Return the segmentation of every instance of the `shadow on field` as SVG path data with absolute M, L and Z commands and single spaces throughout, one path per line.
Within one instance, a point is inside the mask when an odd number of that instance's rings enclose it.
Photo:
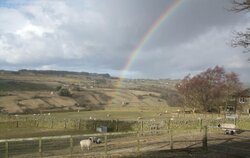
M 137 155 L 132 155 L 122 156 L 122 158 L 249 158 L 250 156 L 250 135 L 249 131 L 246 135 L 219 135 L 215 137 L 210 138 L 208 144 L 208 149 L 207 151 L 202 148 L 203 147 L 186 148 L 182 149 L 164 150 L 155 151 L 143 152 L 141 154 Z
M 122 156 L 122 158 L 180 158 L 195 157 L 198 153 L 204 157 L 204 154 L 202 153 L 206 153 L 200 148 L 194 148 L 192 149 L 182 149 L 166 150 L 156 151 L 144 152 L 139 155 L 136 155 Z

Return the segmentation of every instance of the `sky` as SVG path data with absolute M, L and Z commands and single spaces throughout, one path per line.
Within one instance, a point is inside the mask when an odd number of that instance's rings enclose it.
M 57 70 L 80 71 L 98 73 L 108 73 L 114 76 L 129 78 L 162 79 L 166 78 L 175 79 L 181 79 L 189 74 L 194 75 L 217 65 L 222 66 L 229 72 L 232 71 L 238 73 L 242 82 L 249 82 L 250 75 L 249 71 L 250 69 L 249 54 L 243 53 L 244 48 L 232 48 L 230 44 L 235 31 L 243 31 L 250 26 L 250 14 L 245 12 L 237 13 L 228 11 L 231 7 L 231 0 L 181 0 L 178 4 L 154 31 L 147 40 L 137 52 L 135 57 L 131 59 L 128 67 L 124 70 L 125 65 L 127 64 L 132 52 L 137 46 L 147 32 L 168 6 L 175 2 L 172 0 L 0 0 L 0 69 L 11 70 L 27 69 L 44 70 Z

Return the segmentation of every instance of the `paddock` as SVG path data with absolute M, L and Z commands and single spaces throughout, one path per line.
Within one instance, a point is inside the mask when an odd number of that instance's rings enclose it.
M 167 130 L 159 130 L 155 133 L 151 131 L 135 132 L 127 132 L 105 133 L 93 134 L 75 135 L 71 135 L 48 137 L 24 138 L 22 139 L 12 139 L 0 140 L 0 157 L 22 158 L 37 157 L 76 157 L 80 156 L 89 157 L 99 157 L 103 156 L 112 157 L 124 157 L 133 155 L 149 157 L 153 153 L 157 153 L 161 156 L 170 151 L 187 155 L 193 154 L 193 156 L 199 157 L 199 154 L 216 155 L 221 155 L 225 154 L 229 157 L 237 155 L 250 155 L 249 145 L 250 141 L 250 131 L 244 131 L 236 135 L 226 135 L 219 129 L 206 129 L 205 127 L 201 130 L 185 130 L 181 131 Z M 92 148 L 88 152 L 88 150 L 81 151 L 79 144 L 80 140 L 87 138 L 91 136 L 95 136 L 102 139 L 104 143 L 98 144 L 93 144 Z

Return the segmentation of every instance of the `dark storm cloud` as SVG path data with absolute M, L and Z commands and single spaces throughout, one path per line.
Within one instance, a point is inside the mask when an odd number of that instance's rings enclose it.
M 126 63 L 131 52 L 152 24 L 172 1 L 168 0 L 105 0 L 101 1 L 97 0 L 66 0 L 68 1 L 55 0 L 51 1 L 47 0 L 37 0 L 35 1 L 22 1 L 25 3 L 20 3 L 20 1 L 13 1 L 6 6 L 2 5 L 0 9 L 0 54 L 1 68 L 17 69 L 22 68 L 49 69 L 64 69 L 68 70 L 101 72 L 106 71 L 118 76 L 125 63 Z M 246 74 L 246 71 L 249 67 L 249 63 L 245 62 L 245 56 L 241 53 L 242 49 L 233 49 L 226 43 L 230 43 L 232 30 L 241 30 L 249 26 L 249 16 L 241 13 L 238 14 L 227 11 L 231 6 L 230 1 L 226 0 L 183 0 L 177 8 L 172 12 L 171 16 L 167 17 L 145 44 L 132 63 L 128 72 L 128 77 L 139 78 L 137 77 L 158 78 L 170 77 L 175 78 L 182 77 L 190 73 L 197 73 L 215 65 L 221 65 L 228 69 L 237 71 L 241 74 Z

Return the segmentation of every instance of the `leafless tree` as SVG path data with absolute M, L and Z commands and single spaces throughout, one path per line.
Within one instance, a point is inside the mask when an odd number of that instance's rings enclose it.
M 245 53 L 250 52 L 250 47 L 249 49 L 250 41 L 250 28 L 246 28 L 248 29 L 244 32 L 234 32 L 234 40 L 233 38 L 231 44 L 234 48 L 235 47 L 241 46 L 245 48 L 246 50 L 244 51 Z
M 231 45 L 234 47 L 243 47 L 246 49 L 242 52 L 247 53 L 249 53 L 250 51 L 249 44 L 250 46 L 250 28 L 246 28 L 246 31 L 244 32 L 234 32 L 234 37 L 231 42 Z M 250 0 L 233 0 L 232 5 L 233 3 L 233 7 L 229 10 L 239 13 L 237 12 L 242 12 L 244 11 L 249 12 L 250 10 Z M 247 60 L 250 61 L 250 58 Z
M 232 5 L 233 3 L 233 7 L 229 10 L 237 12 L 245 11 L 249 11 L 250 9 L 250 0 L 233 0 Z

